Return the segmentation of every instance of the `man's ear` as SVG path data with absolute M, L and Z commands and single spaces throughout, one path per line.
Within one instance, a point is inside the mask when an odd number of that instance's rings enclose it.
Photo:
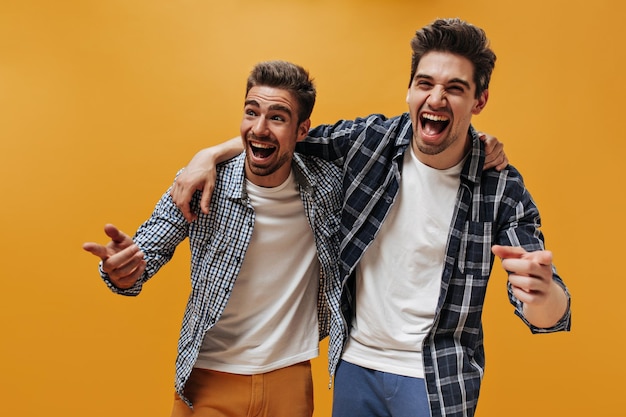
M 485 89 L 481 94 L 476 103 L 472 111 L 472 114 L 477 115 L 483 110 L 487 103 L 489 95 L 489 91 Z
M 297 135 L 297 141 L 301 141 L 305 139 L 307 137 L 310 127 L 311 123 L 310 119 L 308 119 L 304 121 L 298 126 Z

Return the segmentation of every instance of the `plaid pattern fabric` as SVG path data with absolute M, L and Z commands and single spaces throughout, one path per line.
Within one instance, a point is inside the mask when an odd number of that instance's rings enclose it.
M 493 244 L 522 246 L 528 251 L 544 249 L 539 213 L 517 170 L 511 166 L 500 172 L 493 170 L 483 171 L 484 157 L 483 146 L 472 127 L 473 145 L 462 171 L 461 181 L 447 244 L 442 284 L 433 326 L 422 346 L 426 382 L 432 417 L 464 417 L 474 415 L 485 364 L 481 316 L 488 280 L 494 260 L 491 250 Z M 406 113 L 393 118 L 375 115 L 313 128 L 304 143 L 299 144 L 297 150 L 333 161 L 343 169 L 344 209 L 342 213 L 340 255 L 342 284 L 341 295 L 341 317 L 335 320 L 343 326 L 339 337 L 331 337 L 329 350 L 330 368 L 333 374 L 348 335 L 350 320 L 356 307 L 354 270 L 357 264 L 379 230 L 398 192 L 404 152 L 411 143 L 412 129 L 410 116 Z M 522 317 L 522 305 L 508 289 L 508 295 L 516 313 L 534 333 L 569 330 L 571 314 L 569 308 L 566 314 L 552 329 L 536 329 Z M 553 277 L 564 288 L 564 284 L 554 268 Z
M 190 224 L 184 218 L 167 191 L 157 204 L 151 216 L 137 231 L 133 239 L 145 254 L 147 269 L 141 279 L 129 290 L 121 290 L 113 286 L 101 269 L 103 278 L 113 292 L 133 296 L 139 294 L 144 283 L 171 259 L 178 244 L 188 237 L 191 254 L 191 291 L 183 318 L 178 347 L 175 388 L 184 400 L 184 387 L 197 358 L 205 333 L 218 321 L 226 305 L 242 265 L 254 225 L 254 212 L 245 192 L 244 165 L 244 153 L 217 167 L 217 180 L 211 201 L 210 213 L 206 215 L 200 212 L 197 220 Z M 339 316 L 338 290 L 339 270 L 338 264 L 339 242 L 338 238 L 341 204 L 340 172 L 336 166 L 315 157 L 294 155 L 292 167 L 299 186 L 305 213 L 313 231 L 321 269 L 318 298 L 318 318 L 320 339 L 328 335 L 331 315 L 329 310 L 334 309 L 332 316 Z M 198 212 L 200 193 L 194 195 L 191 206 Z M 284 256 L 297 256 L 292 253 Z

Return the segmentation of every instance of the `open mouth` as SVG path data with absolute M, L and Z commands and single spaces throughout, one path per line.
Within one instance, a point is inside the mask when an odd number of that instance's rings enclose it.
M 267 158 L 271 155 L 276 151 L 276 147 L 270 144 L 258 142 L 253 142 L 249 142 L 251 151 L 253 155 L 257 158 Z
M 422 130 L 425 134 L 430 135 L 435 135 L 439 134 L 444 131 L 450 122 L 448 117 L 436 115 L 428 113 L 422 113 L 420 117 L 420 121 Z

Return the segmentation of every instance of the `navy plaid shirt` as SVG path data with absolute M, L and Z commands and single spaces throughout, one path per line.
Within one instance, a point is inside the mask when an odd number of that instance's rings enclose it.
M 217 177 L 209 214 L 199 213 L 198 219 L 191 224 L 187 222 L 167 191 L 157 204 L 151 216 L 138 230 L 133 239 L 144 253 L 147 264 L 146 272 L 131 289 L 121 290 L 112 285 L 107 276 L 101 271 L 103 278 L 111 290 L 120 294 L 133 296 L 139 294 L 144 283 L 171 259 L 178 244 L 188 237 L 191 251 L 191 291 L 183 318 L 178 347 L 175 388 L 177 393 L 190 405 L 189 401 L 184 397 L 184 387 L 195 363 L 205 334 L 219 319 L 228 301 L 236 279 L 241 268 L 254 226 L 254 212 L 245 191 L 244 162 L 245 154 L 241 155 L 217 166 Z M 318 158 L 296 154 L 293 159 L 292 168 L 298 184 L 306 216 L 313 232 L 321 270 L 320 275 L 318 299 L 318 319 L 320 340 L 328 334 L 331 316 L 339 317 L 339 270 L 338 266 L 339 240 L 338 236 L 341 205 L 341 193 L 340 172 L 336 166 Z M 196 193 L 192 201 L 192 208 L 198 211 L 200 194 Z
M 489 277 L 494 261 L 491 246 L 495 244 L 521 246 L 529 251 L 544 250 L 539 213 L 517 170 L 510 165 L 500 173 L 492 169 L 483 172 L 484 158 L 483 145 L 471 127 L 473 139 L 471 152 L 464 165 L 448 239 L 441 288 L 433 326 L 422 345 L 425 377 L 432 417 L 465 417 L 474 415 L 485 364 L 481 316 Z M 356 308 L 354 271 L 357 264 L 378 232 L 398 193 L 404 153 L 412 141 L 412 128 L 410 116 L 406 113 L 391 119 L 378 115 L 313 128 L 305 142 L 298 144 L 297 151 L 335 161 L 343 170 L 344 207 L 341 220 L 340 264 L 342 281 L 341 298 L 342 317 L 333 320 L 343 327 L 336 338 L 331 332 L 329 351 L 330 368 L 333 373 L 347 339 L 351 319 Z M 508 296 L 517 314 L 534 333 L 564 331 L 570 328 L 570 309 L 554 327 L 547 329 L 536 328 L 525 320 L 522 313 L 522 303 L 514 297 L 509 286 Z M 565 289 L 564 284 L 553 267 L 553 278 Z

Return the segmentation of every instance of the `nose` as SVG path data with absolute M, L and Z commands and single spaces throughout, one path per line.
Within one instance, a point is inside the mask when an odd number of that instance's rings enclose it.
M 252 132 L 255 136 L 259 137 L 266 136 L 267 132 L 267 125 L 266 121 L 264 117 L 258 117 L 252 128 Z
M 431 107 L 435 108 L 442 107 L 446 98 L 446 94 L 445 89 L 441 86 L 435 86 L 430 92 L 427 102 Z

